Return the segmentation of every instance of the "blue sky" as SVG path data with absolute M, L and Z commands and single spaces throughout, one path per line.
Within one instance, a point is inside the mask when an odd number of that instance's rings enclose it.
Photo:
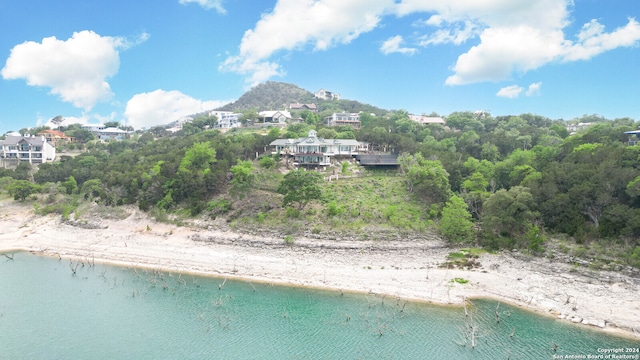
M 5 0 L 0 3 L 0 133 L 44 124 L 59 114 L 69 122 L 92 123 L 118 121 L 138 129 L 166 123 L 189 114 L 217 107 L 236 99 L 255 84 L 269 80 L 293 83 L 311 92 L 323 88 L 360 101 L 388 109 L 404 109 L 416 114 L 436 112 L 445 116 L 454 111 L 486 110 L 496 115 L 535 113 L 555 119 L 572 119 L 585 114 L 599 114 L 611 119 L 625 117 L 640 121 L 640 3 L 636 0 L 187 0 L 73 0 L 57 1 L 31 0 Z

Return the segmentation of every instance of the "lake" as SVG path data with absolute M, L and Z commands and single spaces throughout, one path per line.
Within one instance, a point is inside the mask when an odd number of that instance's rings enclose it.
M 89 259 L 69 261 L 18 252 L 11 260 L 0 256 L 0 358 L 5 359 L 554 359 L 561 355 L 606 356 L 605 349 L 625 349 L 624 354 L 637 356 L 640 342 L 604 333 L 487 300 L 474 300 L 466 315 L 463 308 L 408 302 L 393 297 L 370 294 L 355 294 L 241 281 L 95 264 Z

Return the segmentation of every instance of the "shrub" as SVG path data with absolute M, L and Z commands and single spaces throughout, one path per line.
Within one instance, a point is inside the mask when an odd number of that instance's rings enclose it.
M 289 235 L 287 235 L 284 237 L 284 241 L 286 245 L 293 245 L 294 241 L 294 240 L 293 236 Z
M 345 211 L 344 207 L 340 205 L 334 200 L 327 204 L 327 215 L 330 216 L 336 216 L 344 213 Z
M 265 156 L 265 157 L 260 158 L 259 162 L 260 166 L 266 169 L 269 169 L 275 167 L 276 163 L 276 162 L 273 158 L 269 156 Z
M 296 219 L 300 217 L 301 213 L 300 214 L 300 210 L 291 207 L 287 207 L 286 210 L 286 215 L 288 218 L 292 218 Z

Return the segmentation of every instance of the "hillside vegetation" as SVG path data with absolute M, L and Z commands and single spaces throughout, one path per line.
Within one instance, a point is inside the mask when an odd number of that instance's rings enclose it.
M 256 86 L 244 94 L 236 101 L 225 105 L 218 109 L 224 111 L 236 111 L 241 112 L 249 110 L 261 111 L 268 110 L 281 110 L 286 108 L 290 104 L 296 103 L 305 104 L 316 104 L 319 112 L 329 111 L 334 112 L 336 111 L 373 113 L 377 115 L 384 115 L 387 111 L 368 104 L 364 104 L 354 100 L 343 99 L 339 100 L 324 100 L 316 98 L 312 92 L 303 89 L 293 84 L 271 81 L 267 81 Z
M 62 157 L 59 162 L 42 164 L 36 172 L 25 162 L 14 170 L 0 169 L 0 187 L 19 201 L 31 202 L 40 213 L 59 213 L 65 220 L 74 217 L 79 206 L 88 202 L 109 206 L 134 205 L 164 221 L 229 226 L 239 231 L 278 233 L 291 242 L 303 235 L 343 239 L 390 239 L 437 235 L 457 246 L 477 245 L 490 249 L 516 249 L 539 256 L 560 257 L 596 268 L 615 269 L 621 266 L 640 266 L 640 146 L 627 146 L 625 131 L 637 129 L 639 124 L 628 118 L 610 120 L 588 115 L 571 122 L 591 124 L 570 135 L 565 122 L 531 114 L 494 117 L 486 113 L 457 112 L 446 117 L 446 126 L 422 125 L 410 120 L 403 110 L 378 116 L 362 115 L 362 129 L 328 128 L 311 114 L 300 124 L 291 124 L 285 129 L 235 129 L 225 134 L 199 127 L 170 136 L 145 133 L 123 141 L 86 143 L 86 150 L 74 157 Z M 322 137 L 354 138 L 400 154 L 398 171 L 370 172 L 343 158 L 317 176 L 308 176 L 288 168 L 286 159 L 271 156 L 267 145 L 275 139 L 303 137 L 313 128 Z M 326 180 L 330 176 L 340 175 L 340 179 Z

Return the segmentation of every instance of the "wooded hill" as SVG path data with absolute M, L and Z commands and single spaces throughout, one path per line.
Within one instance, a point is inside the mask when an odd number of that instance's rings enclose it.
M 35 172 L 25 162 L 14 170 L 0 169 L 0 187 L 20 201 L 32 201 L 40 213 L 60 213 L 64 219 L 82 215 L 81 204 L 97 203 L 107 206 L 134 205 L 163 219 L 180 222 L 195 216 L 206 222 L 223 219 L 232 226 L 266 232 L 278 229 L 278 233 L 293 237 L 310 232 L 318 236 L 365 237 L 375 232 L 393 236 L 436 234 L 455 244 L 474 244 L 494 249 L 522 249 L 531 253 L 553 256 L 558 252 L 588 259 L 592 266 L 612 269 L 627 263 L 640 268 L 640 146 L 628 146 L 625 131 L 636 130 L 640 124 L 628 118 L 610 120 L 597 116 L 586 116 L 573 121 L 590 124 L 574 134 L 569 133 L 565 122 L 531 114 L 495 117 L 488 113 L 455 112 L 446 117 L 446 125 L 423 125 L 410 120 L 405 111 L 395 111 L 383 116 L 366 116 L 361 129 L 327 127 L 315 116 L 308 116 L 303 123 L 290 125 L 285 129 L 233 129 L 226 134 L 195 125 L 176 134 L 148 132 L 124 141 L 86 143 L 86 151 L 74 157 L 62 157 L 60 162 L 42 164 Z M 347 161 L 338 162 L 321 175 L 341 174 L 349 177 L 338 181 L 301 182 L 296 186 L 286 186 L 286 160 L 269 155 L 268 144 L 275 139 L 305 137 L 311 128 L 329 139 L 351 137 L 399 152 L 401 168 L 398 172 L 372 172 Z M 293 194 L 295 188 L 309 189 L 309 194 Z
M 216 110 L 227 111 L 235 111 L 240 112 L 250 110 L 260 111 L 271 110 L 280 110 L 292 103 L 308 104 L 315 103 L 319 112 L 329 109 L 334 111 L 357 112 L 361 111 L 378 115 L 383 115 L 389 111 L 370 105 L 361 103 L 357 101 L 344 99 L 340 100 L 326 100 L 315 98 L 314 93 L 303 89 L 294 84 L 270 81 L 268 81 L 254 87 L 241 96 L 237 101 L 225 105 Z

